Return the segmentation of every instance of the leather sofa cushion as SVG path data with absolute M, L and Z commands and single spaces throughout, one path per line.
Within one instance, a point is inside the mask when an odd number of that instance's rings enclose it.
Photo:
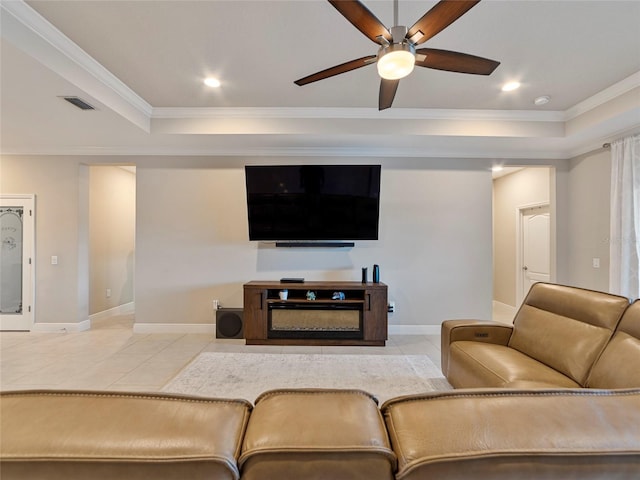
M 241 442 L 251 408 L 250 403 L 240 400 L 227 400 L 165 395 L 94 392 L 39 391 L 35 392 L 3 392 L 0 397 L 0 455 L 2 479 L 46 478 L 48 480 L 99 479 L 205 479 L 236 480 L 240 477 L 237 465 Z
M 514 330 L 509 342 L 509 346 L 564 374 L 583 386 L 594 363 L 601 354 L 629 303 L 626 298 L 599 292 L 553 284 L 537 283 L 530 290 L 514 320 Z
M 398 458 L 397 480 L 418 480 L 429 479 L 448 480 L 472 478 L 476 480 L 561 479 L 587 480 L 621 478 L 636 478 L 640 468 L 640 389 L 612 391 L 573 389 L 525 391 L 503 390 L 467 390 L 401 397 L 387 401 L 382 408 L 393 448 Z
M 451 344 L 449 366 L 447 378 L 450 384 L 456 388 L 502 387 L 507 388 L 560 387 L 569 388 L 576 388 L 580 386 L 568 377 L 514 349 L 501 345 L 484 343 L 472 341 L 459 341 Z
M 365 392 L 354 390 L 278 390 L 267 392 L 257 399 L 247 429 L 239 462 L 243 480 L 287 479 L 306 480 L 391 480 L 396 463 L 395 455 L 391 449 L 383 420 L 375 400 Z
M 626 310 L 615 334 L 594 366 L 587 383 L 588 388 L 604 388 L 608 389 L 621 388 L 640 388 L 640 301 L 637 301 Z

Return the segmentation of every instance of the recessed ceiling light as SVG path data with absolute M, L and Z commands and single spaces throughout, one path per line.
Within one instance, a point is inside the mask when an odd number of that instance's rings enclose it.
M 550 96 L 546 95 L 542 96 L 540 96 L 534 99 L 534 104 L 537 106 L 541 106 L 547 104 L 550 100 Z
M 513 82 L 509 82 L 503 85 L 502 90 L 506 92 L 515 90 L 519 88 L 520 87 L 520 83 L 516 81 L 511 81 Z
M 208 87 L 216 88 L 221 86 L 221 82 L 217 78 L 209 77 L 204 80 L 205 85 L 210 86 Z

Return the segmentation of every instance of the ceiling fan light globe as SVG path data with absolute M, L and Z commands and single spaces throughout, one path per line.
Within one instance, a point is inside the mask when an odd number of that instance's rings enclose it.
M 401 43 L 403 44 L 395 44 L 381 48 L 378 54 L 377 69 L 380 76 L 384 79 L 391 80 L 395 80 L 403 78 L 410 74 L 413 70 L 415 65 L 415 50 L 411 44 Z

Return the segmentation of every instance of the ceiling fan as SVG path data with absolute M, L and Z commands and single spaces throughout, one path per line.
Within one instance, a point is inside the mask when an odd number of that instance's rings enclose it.
M 394 0 L 394 26 L 389 30 L 359 0 L 328 0 L 339 12 L 361 32 L 371 40 L 380 45 L 377 54 L 363 57 L 326 69 L 295 81 L 294 83 L 301 86 L 376 63 L 381 80 L 379 95 L 379 110 L 387 109 L 392 105 L 400 79 L 410 74 L 415 65 L 428 68 L 468 74 L 490 75 L 501 62 L 453 51 L 427 48 L 415 49 L 416 46 L 425 42 L 446 28 L 477 4 L 481 0 L 442 0 L 421 17 L 412 27 L 398 26 L 398 0 Z

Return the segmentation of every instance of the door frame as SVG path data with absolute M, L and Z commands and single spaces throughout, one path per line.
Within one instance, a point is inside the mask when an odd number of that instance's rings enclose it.
M 35 322 L 35 265 L 36 261 L 35 250 L 35 194 L 2 194 L 0 197 L 0 204 L 6 200 L 10 200 L 14 201 L 19 200 L 29 212 L 28 217 L 25 213 L 24 219 L 29 218 L 29 221 L 23 221 L 23 263 L 23 276 L 22 280 L 23 286 L 23 299 L 27 301 L 23 303 L 23 313 L 28 319 L 28 328 L 23 328 L 22 324 L 17 328 L 6 328 L 6 324 L 12 324 L 3 319 L 2 330 L 18 330 L 16 331 L 32 330 Z M 23 321 L 24 317 L 19 320 Z
M 523 301 L 525 296 L 522 292 L 523 282 L 522 275 L 524 252 L 524 226 L 523 224 L 526 211 L 536 208 L 548 208 L 550 219 L 550 227 L 549 238 L 550 252 L 555 251 L 554 242 L 554 219 L 550 201 L 521 205 L 516 208 L 516 260 L 515 264 L 516 268 L 516 308 L 519 308 Z M 553 253 L 550 254 L 550 277 L 551 281 L 555 281 L 554 274 L 555 270 Z

